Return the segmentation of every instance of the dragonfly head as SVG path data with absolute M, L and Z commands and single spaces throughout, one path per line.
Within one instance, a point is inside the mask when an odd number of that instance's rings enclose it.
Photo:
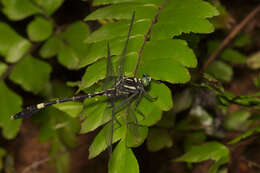
M 144 86 L 145 87 L 149 86 L 149 85 L 151 81 L 151 77 L 149 75 L 145 74 L 143 74 L 142 79 L 141 77 L 142 83 Z

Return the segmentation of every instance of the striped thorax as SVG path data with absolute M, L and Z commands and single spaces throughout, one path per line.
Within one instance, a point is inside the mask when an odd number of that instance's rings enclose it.
M 148 75 L 143 75 L 143 77 L 142 78 L 128 77 L 124 76 L 119 79 L 116 83 L 115 90 L 116 90 L 116 94 L 117 96 L 124 95 L 130 95 L 134 93 L 138 92 L 142 90 L 144 90 L 145 87 L 149 86 L 151 79 Z

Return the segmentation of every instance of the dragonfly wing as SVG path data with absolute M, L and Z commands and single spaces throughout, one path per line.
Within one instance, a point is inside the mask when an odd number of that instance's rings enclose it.
M 126 42 L 124 49 L 120 58 L 117 73 L 120 75 L 116 75 L 113 69 L 113 67 L 109 43 L 107 45 L 107 66 L 106 77 L 104 81 L 104 84 L 103 89 L 107 89 L 115 87 L 116 81 L 118 77 L 123 75 L 124 69 L 123 70 L 125 58 L 129 39 L 132 28 L 133 23 L 134 21 L 135 13 L 133 13 L 132 19 L 130 25 Z M 117 119 L 116 117 L 115 104 L 121 99 L 116 98 L 112 96 L 108 98 L 108 102 L 107 107 L 104 113 L 103 120 L 106 122 L 110 121 L 107 125 L 107 128 L 105 136 L 108 149 L 110 157 L 111 159 L 112 153 L 112 145 L 114 140 L 113 137 L 114 133 L 117 129 L 121 127 L 121 125 Z
M 114 99 L 113 97 L 109 97 L 108 100 L 107 105 L 104 112 L 103 117 L 103 121 L 104 125 L 106 123 L 108 124 L 103 128 L 106 128 L 105 133 L 105 138 L 108 149 L 109 155 L 111 159 L 112 154 L 112 150 L 113 134 L 113 128 L 114 124 L 113 120 L 114 118 L 113 116 L 114 112 L 113 108 L 114 104 Z M 114 87 L 116 80 L 116 79 L 113 68 L 112 62 L 110 49 L 109 42 L 107 44 L 107 62 L 106 73 L 106 77 L 104 81 L 103 90 L 109 89 Z
M 109 104 L 108 102 L 107 107 L 104 113 L 104 120 L 108 121 L 107 126 L 106 124 L 107 128 L 105 133 L 106 143 L 108 148 L 110 159 L 112 155 L 112 145 L 115 141 L 119 140 L 114 138 L 117 138 L 114 136 L 117 131 L 120 127 L 121 129 L 121 124 L 116 116 L 116 114 L 119 112 L 115 110 L 115 104 L 121 100 L 117 98 L 109 98 Z
M 118 74 L 121 76 L 125 75 L 123 74 L 124 72 L 125 56 L 126 56 L 127 48 L 131 32 L 134 21 L 135 16 L 135 12 L 133 12 L 130 25 L 129 28 L 127 37 L 125 45 L 122 53 L 119 60 L 118 70 Z
M 113 69 L 113 66 L 111 56 L 109 42 L 107 44 L 107 60 L 106 73 L 106 77 L 104 81 L 104 84 L 102 89 L 104 90 L 114 87 L 116 81 L 116 77 L 117 78 Z
M 109 158 L 113 157 L 112 156 L 112 146 L 113 142 L 114 126 L 114 119 L 115 115 L 114 114 L 113 101 L 110 101 L 107 105 L 107 107 L 104 113 L 104 119 L 108 119 L 109 117 L 109 123 L 107 125 L 107 130 L 105 132 L 105 137 L 107 148 L 108 146 Z M 111 97 L 110 99 L 112 99 Z
M 130 103 L 129 105 L 126 112 L 127 128 L 127 137 L 126 135 L 127 142 L 127 146 L 130 147 L 136 147 L 142 144 L 146 137 L 148 132 L 148 128 L 140 125 L 139 126 L 138 121 L 135 112 L 132 107 Z

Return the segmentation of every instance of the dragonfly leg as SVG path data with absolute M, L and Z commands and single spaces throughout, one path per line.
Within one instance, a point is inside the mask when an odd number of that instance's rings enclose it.
M 112 109 L 111 121 L 111 125 L 109 137 L 108 143 L 109 141 L 108 145 L 109 157 L 110 160 L 112 157 L 112 152 L 113 148 L 112 150 L 113 139 L 114 129 L 114 125 L 115 113 L 114 104 L 113 100 L 110 100 L 111 102 L 110 101 Z
M 142 116 L 142 120 L 141 120 L 142 122 L 145 118 L 145 116 L 139 109 L 138 111 L 137 107 L 140 102 L 143 92 L 142 90 L 141 93 L 140 91 L 137 99 L 134 105 L 134 110 Z
M 136 112 L 142 116 L 142 120 L 141 121 L 145 120 L 145 116 L 140 110 L 136 109 L 135 110 Z
M 115 115 L 116 113 L 115 114 L 116 110 L 116 107 L 115 107 L 113 98 L 109 98 L 111 99 L 110 102 L 111 105 L 108 107 L 112 109 L 112 117 L 111 122 L 112 120 L 113 131 L 116 130 L 121 127 L 121 124 Z M 120 126 L 115 128 L 114 128 L 114 122 L 118 124 Z
M 153 102 L 156 101 L 158 97 L 153 97 L 149 94 L 143 89 L 142 91 L 144 94 L 146 98 L 149 98 L 147 99 Z
M 122 103 L 120 103 L 117 107 L 116 105 L 115 110 L 117 110 L 121 108 L 123 106 L 129 103 L 130 101 L 131 103 L 131 101 L 139 92 L 138 91 L 134 93 L 129 97 L 122 101 Z
M 115 115 L 112 116 L 114 116 L 113 120 L 114 118 L 115 122 L 116 123 L 120 126 L 118 127 L 116 127 L 115 130 L 119 129 L 122 125 L 121 124 L 118 119 L 117 119 Z

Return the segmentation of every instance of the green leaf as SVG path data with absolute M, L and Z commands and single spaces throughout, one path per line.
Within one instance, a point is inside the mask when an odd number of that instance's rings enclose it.
M 21 20 L 34 14 L 40 13 L 43 14 L 51 15 L 53 13 L 62 5 L 63 1 L 64 0 L 36 0 L 38 1 L 30 0 L 7 0 L 3 0 L 2 2 L 4 7 L 3 10 L 4 14 L 8 16 L 11 20 Z
M 142 126 L 139 125 L 138 122 L 135 122 L 135 117 L 132 117 L 133 121 L 129 120 L 130 115 L 127 115 L 128 122 L 127 127 L 127 133 L 125 138 L 126 138 L 127 143 L 127 147 L 137 147 L 141 145 L 147 137 L 148 135 L 148 127 Z M 135 116 L 134 114 L 131 116 Z M 129 108 L 128 109 L 127 111 L 129 111 Z M 132 110 L 131 110 L 130 111 L 134 111 Z
M 258 127 L 255 127 L 247 131 L 241 135 L 237 137 L 228 143 L 230 144 L 234 144 L 250 136 L 255 132 L 260 132 L 260 126 L 256 126 Z
M 21 110 L 22 101 L 21 97 L 16 94 L 8 88 L 7 87 L 4 82 L 0 82 L 0 96 L 1 94 L 0 101 L 1 108 L 0 111 L 0 127 L 2 127 L 2 133 L 5 138 L 9 139 L 13 139 L 17 134 L 18 133 L 20 124 L 21 124 L 21 120 L 11 120 L 10 117 Z
M 237 63 L 241 64 L 246 63 L 247 59 L 247 57 L 241 53 L 233 49 L 229 48 L 225 49 L 221 54 L 221 56 L 220 54 L 222 60 L 225 60 L 230 62 Z
M 49 58 L 54 56 L 58 54 L 60 46 L 62 43 L 60 39 L 56 36 L 53 36 L 51 37 L 45 42 L 44 43 L 42 47 L 41 47 L 39 52 L 41 56 L 41 57 L 45 58 Z
M 158 128 L 151 128 L 149 132 L 149 135 L 147 141 L 147 146 L 148 150 L 153 152 L 158 151 L 164 148 L 168 148 L 172 146 L 173 144 L 173 142 L 169 133 L 166 129 Z
M 165 111 L 167 111 L 171 109 L 173 105 L 171 94 L 171 92 L 170 90 L 165 84 L 161 83 L 152 82 L 150 88 L 149 93 L 152 97 L 156 98 L 156 101 L 152 102 L 156 105 L 162 110 Z
M 6 71 L 8 67 L 5 63 L 1 62 L 0 63 L 0 76 L 2 76 Z
M 31 0 L 22 0 L 24 1 L 18 0 L 2 0 L 2 3 L 4 7 L 3 9 L 3 13 L 9 18 L 12 20 L 21 20 L 34 14 L 39 13 L 40 13 L 41 10 L 36 6 L 33 4 Z
M 108 4 L 114 4 L 126 2 L 137 2 L 144 3 L 148 1 L 146 0 L 95 0 L 93 3 L 94 6 L 96 6 Z M 161 4 L 162 2 L 162 0 L 150 0 L 150 3 L 157 4 Z
M 86 58 L 82 59 L 80 67 L 85 67 L 85 66 L 93 63 L 98 61 L 100 59 L 107 56 L 107 45 L 108 41 L 106 39 L 105 41 L 101 41 L 94 43 L 93 43 L 89 46 L 88 53 L 86 56 Z M 122 51 L 126 41 L 126 37 L 122 38 L 120 38 L 122 37 L 110 40 L 109 41 L 110 48 L 111 52 L 111 55 L 121 55 L 122 53 Z M 128 55 L 134 53 L 138 52 L 144 39 L 142 36 L 137 36 L 133 38 L 130 38 L 128 43 L 127 52 Z
M 208 172 L 209 173 L 221 173 L 219 170 L 218 172 L 219 168 L 220 167 L 224 164 L 228 163 L 229 159 L 229 156 L 225 157 L 224 157 L 215 162 L 210 168 Z M 222 172 L 225 173 L 227 172 Z
M 59 98 L 63 98 L 70 97 L 75 94 L 75 90 L 71 87 L 67 86 L 65 83 L 60 81 L 61 80 L 55 79 L 57 80 L 52 80 L 51 83 L 52 86 L 51 91 L 52 93 L 49 95 L 47 96 L 52 98 L 54 97 Z
M 132 127 L 132 128 L 136 128 L 133 130 L 128 130 L 128 133 L 126 138 L 127 140 L 127 147 L 132 147 L 130 148 L 137 147 L 138 147 L 144 142 L 148 135 L 148 127 L 138 126 L 140 125 L 135 125 L 133 126 Z M 131 126 L 129 127 L 128 128 L 128 129 L 131 128 Z
M 136 115 L 138 119 L 138 124 L 145 126 L 151 126 L 155 124 L 161 119 L 162 115 L 162 110 L 154 103 L 150 101 L 143 97 L 140 102 L 138 106 L 138 110 L 143 113 L 145 117 L 143 117 L 137 113 L 136 114 Z
M 209 3 L 204 1 L 198 0 L 176 0 L 174 1 L 169 1 L 162 10 L 159 17 L 158 22 L 154 27 L 152 31 L 152 36 L 151 34 L 152 39 L 159 39 L 172 38 L 173 36 L 180 35 L 183 33 L 188 33 L 192 32 L 197 33 L 209 33 L 214 31 L 213 25 L 206 19 L 215 16 L 219 14 L 215 7 Z
M 170 58 L 162 58 L 158 57 L 156 58 L 152 58 L 146 61 L 144 60 L 145 63 L 143 65 L 143 71 L 150 75 L 153 79 L 158 80 L 166 81 L 172 83 L 172 84 L 179 83 L 185 83 L 189 81 L 190 79 L 190 75 L 187 69 L 186 68 Z M 159 71 L 160 73 L 157 72 Z
M 175 94 L 173 100 L 174 104 L 173 109 L 174 113 L 178 113 L 187 109 L 191 106 L 193 100 L 193 96 L 191 90 L 189 89 L 187 89 L 179 93 L 177 93 Z
M 89 98 L 91 99 L 87 99 L 84 103 L 84 110 L 83 114 L 86 118 L 84 120 L 81 124 L 81 129 L 80 133 L 86 133 L 96 129 L 98 127 L 104 124 L 104 112 L 107 105 L 104 98 Z
M 105 125 L 95 138 L 92 143 L 89 149 L 89 159 L 91 159 L 95 157 L 105 150 L 108 146 L 106 145 L 108 145 L 106 140 L 107 136 L 105 135 L 109 134 L 109 133 L 111 129 L 109 128 L 111 124 L 111 122 L 109 122 L 109 123 Z M 118 121 L 122 122 L 122 126 L 114 131 L 113 138 L 113 143 L 114 143 L 121 139 L 125 136 L 126 132 L 126 127 L 121 120 Z
M 143 3 L 137 2 L 139 3 L 125 3 L 117 4 L 113 5 L 98 9 L 86 17 L 85 20 L 89 20 L 108 19 L 131 19 L 131 17 L 134 10 L 136 14 L 136 19 L 150 19 L 153 17 L 157 10 L 157 6 L 154 5 L 150 3 Z
M 191 150 L 190 149 L 192 146 L 201 144 L 205 142 L 206 140 L 206 134 L 204 132 L 200 131 L 196 132 L 193 132 L 188 134 L 186 137 L 184 143 L 185 141 L 184 145 L 185 151 Z
M 175 61 L 186 67 L 193 67 L 193 68 L 197 66 L 197 61 L 195 56 L 193 52 L 188 46 L 186 42 L 187 41 L 175 39 L 168 39 L 166 40 L 159 40 L 148 42 L 145 46 L 145 48 L 143 54 L 143 59 L 144 63 L 150 60 L 150 59 L 161 58 L 161 59 L 166 58 L 170 58 Z
M 31 56 L 28 56 L 23 59 L 14 67 L 12 72 L 10 73 L 9 78 L 14 82 L 21 85 L 26 91 L 30 91 L 36 94 L 40 92 L 43 88 L 49 81 L 49 77 L 51 70 L 51 66 L 48 64 Z
M 229 150 L 223 145 L 217 142 L 208 142 L 204 144 L 199 146 L 195 146 L 190 149 L 190 151 L 189 151 L 182 156 L 175 160 L 178 161 L 182 161 L 194 163 L 195 162 L 199 162 L 211 159 L 212 160 L 217 161 L 224 157 L 228 157 L 229 153 Z
M 241 96 L 235 95 L 232 93 L 225 91 L 224 93 L 218 96 L 220 102 L 225 105 L 236 104 L 250 107 L 259 106 L 260 104 L 260 98 L 258 98 L 259 94 L 257 93 L 251 95 L 245 96 Z
M 28 24 L 27 29 L 27 33 L 30 39 L 30 40 L 35 41 L 37 42 L 46 40 L 52 33 L 52 29 L 53 29 L 52 23 L 48 20 L 42 17 L 36 17 L 35 19 Z
M 230 20 L 231 22 L 233 18 L 232 17 L 229 13 L 229 12 L 224 5 L 225 4 L 223 4 L 218 1 L 217 0 L 214 4 L 215 8 L 216 7 L 220 14 L 217 16 L 213 18 L 212 18 L 211 22 L 213 23 L 215 28 L 220 29 L 229 29 L 231 27 Z
M 225 63 L 221 61 L 215 61 L 213 62 L 207 67 L 206 72 L 217 78 L 217 79 L 222 80 L 226 82 L 229 82 L 232 78 L 233 74 L 233 70 L 232 67 Z
M 252 40 L 251 39 L 251 35 L 246 33 L 243 33 L 241 34 L 233 40 L 235 46 L 238 47 L 244 47 L 250 44 Z
M 100 80 L 104 79 L 106 75 L 106 63 L 107 63 L 106 59 L 102 59 L 87 68 L 82 78 L 80 86 L 79 86 L 81 91 L 82 90 L 91 86 Z
M 251 56 L 247 59 L 247 65 L 252 69 L 259 69 L 260 67 L 260 51 L 258 52 L 257 52 Z
M 37 0 L 36 3 L 43 8 L 44 8 L 45 12 L 49 15 L 53 14 L 62 4 L 64 0 Z
M 128 32 L 130 21 L 128 20 L 122 20 L 124 21 L 115 22 L 106 24 L 101 27 L 90 35 L 90 36 L 86 38 L 85 42 L 88 43 L 93 43 L 101 41 L 107 41 L 113 39 L 123 39 L 121 38 L 126 39 Z M 131 34 L 132 39 L 133 38 L 137 36 L 143 36 L 146 32 L 151 22 L 149 21 L 143 20 L 145 21 L 139 21 L 134 23 L 133 26 Z
M 166 81 L 172 83 L 184 83 L 186 82 L 191 78 L 187 70 L 184 66 L 192 67 L 196 67 L 197 63 L 195 57 L 193 53 L 187 46 L 186 42 L 179 40 L 161 40 L 159 41 L 154 41 L 147 44 L 144 50 L 143 56 L 141 64 L 144 72 L 150 75 L 153 79 Z M 173 49 L 169 47 L 175 47 L 174 51 L 168 51 Z M 159 73 L 153 69 L 156 69 L 161 72 Z
M 62 103 L 54 105 L 54 107 L 55 107 L 61 111 L 65 112 L 66 113 L 72 117 L 74 117 L 74 118 L 78 116 L 81 111 L 82 111 L 83 107 L 82 103 L 76 102 L 64 102 L 66 103 Z
M 122 141 L 118 144 L 113 152 L 111 160 L 109 162 L 109 168 L 108 172 L 111 173 L 118 173 L 122 172 L 129 173 L 139 173 L 139 166 L 134 154 L 131 149 L 127 147 L 125 140 L 120 140 Z
M 63 42 L 61 42 L 59 51 L 58 55 L 58 59 L 61 64 L 70 69 L 78 69 L 80 64 L 80 61 L 87 55 L 88 51 L 88 45 L 83 42 L 85 38 L 89 35 L 89 29 L 87 25 L 84 23 L 79 21 L 72 24 L 67 28 L 65 32 L 62 33 L 59 37 L 59 38 Z
M 250 112 L 239 110 L 241 111 L 238 111 L 234 112 L 227 116 L 226 120 L 225 118 L 224 127 L 228 130 L 242 130 L 248 127 L 248 121 L 247 121 L 250 116 Z
M 165 112 L 163 112 L 163 115 L 161 119 L 156 125 L 157 126 L 163 128 L 170 128 L 174 127 L 176 116 L 170 109 L 169 111 Z
M 206 2 L 199 0 L 186 1 L 178 0 L 176 1 L 169 1 L 161 11 L 158 21 L 154 27 L 152 33 L 152 38 L 159 39 L 171 38 L 176 35 L 180 35 L 182 32 L 187 33 L 191 32 L 202 33 L 208 33 L 213 31 L 213 25 L 205 19 L 211 17 L 218 15 L 218 12 L 215 7 Z M 133 11 L 137 12 L 136 13 L 136 19 L 140 19 L 145 20 L 149 19 L 150 20 L 154 17 L 159 6 L 164 1 L 142 1 L 144 2 L 128 0 L 130 1 L 122 1 L 125 3 L 119 3 L 119 1 L 103 1 L 96 4 L 101 4 L 116 3 L 97 10 L 85 18 L 85 20 L 90 20 L 113 19 L 130 19 Z
M 0 22 L 0 33 L 5 33 L 0 36 L 0 55 L 5 56 L 6 61 L 11 63 L 16 62 L 28 51 L 31 45 L 29 41 L 20 36 L 10 27 L 7 24 Z

